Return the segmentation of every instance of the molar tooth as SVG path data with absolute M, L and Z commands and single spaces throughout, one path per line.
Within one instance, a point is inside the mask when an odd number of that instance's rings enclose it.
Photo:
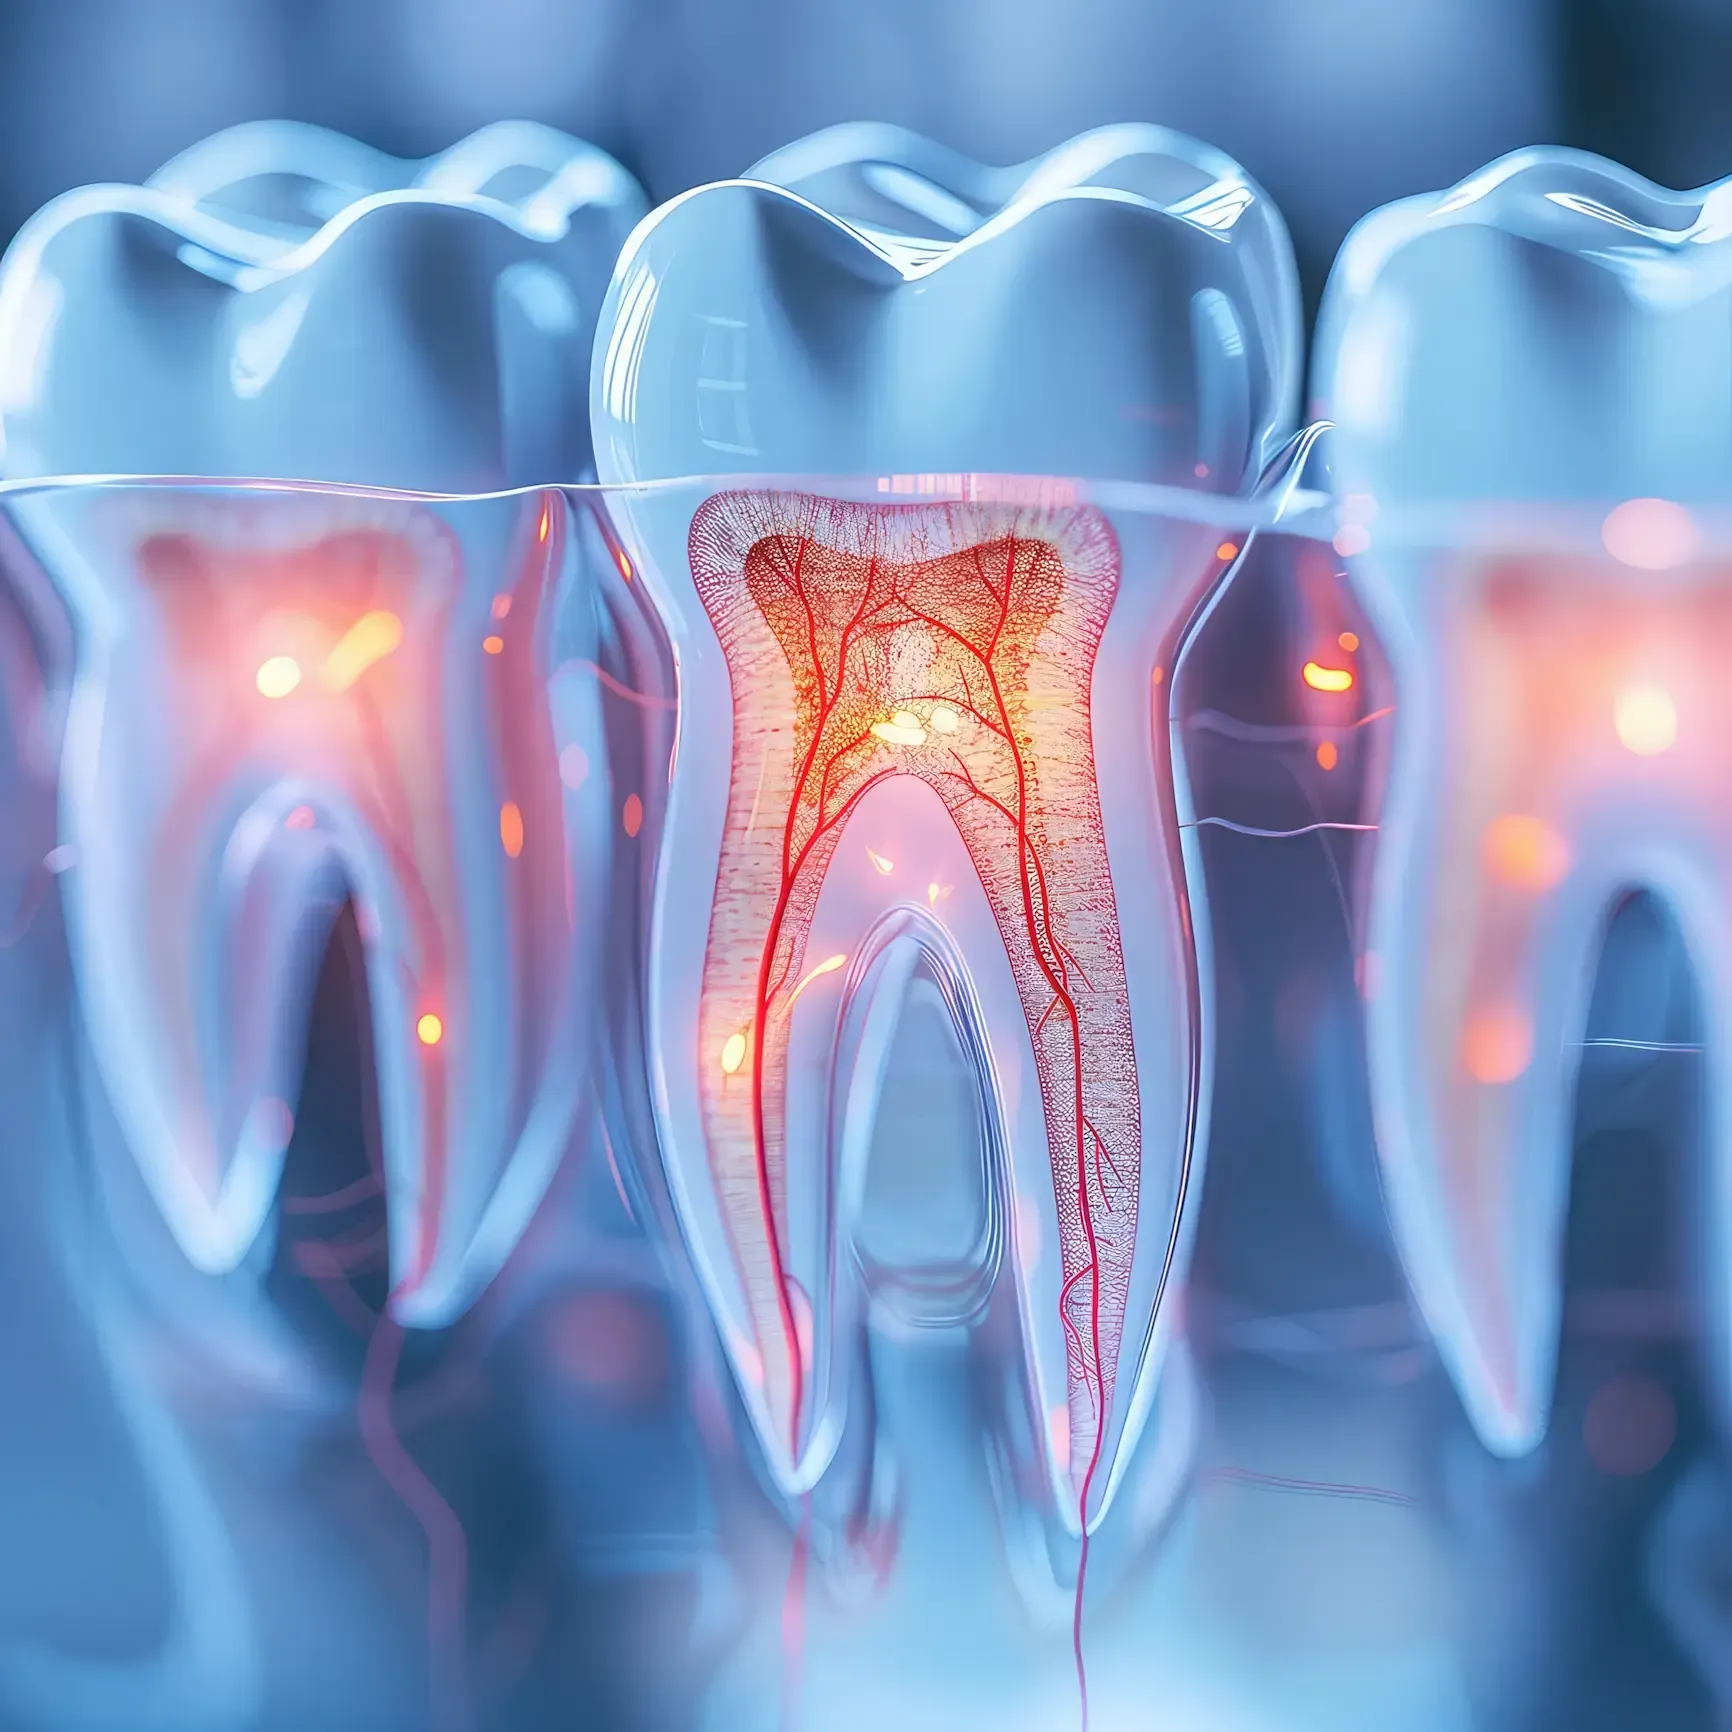
M 47 488 L 13 495 L 13 517 L 58 580 L 78 626 L 81 656 L 63 767 L 63 832 L 80 862 L 66 880 L 71 940 L 91 1042 L 120 1125 L 182 1247 L 201 1268 L 228 1270 L 248 1251 L 272 1202 L 299 1087 L 309 994 L 333 916 L 353 894 L 366 948 L 391 1225 L 394 1307 L 406 1322 L 440 1324 L 462 1309 L 517 1241 L 565 1145 L 580 1090 L 589 1016 L 582 964 L 597 942 L 589 842 L 569 826 L 556 763 L 551 614 L 574 578 L 570 516 L 558 492 L 441 505 L 297 492 L 150 489 Z
M 1603 933 L 1625 891 L 1648 888 L 1670 903 L 1706 994 L 1709 1053 L 1727 1063 L 1720 1021 L 1732 984 L 1732 839 L 1718 813 L 1728 782 L 1721 650 L 1732 627 L 1732 599 L 1720 554 L 1732 404 L 1727 388 L 1732 185 L 1676 195 L 1577 152 L 1531 152 L 1499 162 L 1444 196 L 1410 200 L 1369 217 L 1346 243 L 1326 297 L 1317 350 L 1317 393 L 1338 424 L 1333 456 L 1343 492 L 1374 496 L 1379 512 L 1348 563 L 1395 669 L 1397 738 L 1372 891 L 1370 946 L 1381 962 L 1381 987 L 1368 1009 L 1373 1095 L 1392 1218 L 1416 1292 L 1481 1436 L 1504 1454 L 1529 1450 L 1546 1430 L 1556 1353 L 1575 1088 Z M 1732 1116 L 1713 1108 L 1711 1160 L 1732 1172 Z M 1723 1267 L 1730 1212 L 1718 1206 L 1710 1226 Z
M 80 863 L 67 883 L 75 968 L 93 1045 L 120 1124 L 181 1244 L 201 1268 L 230 1269 L 256 1239 L 294 1121 L 310 993 L 334 912 L 352 895 L 367 948 L 399 1317 L 432 1326 L 450 1320 L 513 1248 L 568 1138 L 585 1064 L 609 838 L 604 767 L 563 791 L 556 754 L 568 746 L 604 766 L 594 662 L 609 573 L 580 546 L 580 519 L 557 493 L 445 505 L 326 487 L 207 487 L 17 491 L 7 508 L 75 618 L 80 650 L 62 779 L 63 839 Z M 0 472 L 240 474 L 442 494 L 579 478 L 590 461 L 584 391 L 594 306 L 641 196 L 621 169 L 591 147 L 540 126 L 492 126 L 425 163 L 402 163 L 315 128 L 270 123 L 219 134 L 166 166 L 146 188 L 85 188 L 38 213 L 0 263 Z
M 619 266 L 598 331 L 592 401 L 598 466 L 606 483 L 748 471 L 761 487 L 635 489 L 612 502 L 624 542 L 664 617 L 681 672 L 679 729 L 651 940 L 649 1027 L 659 1132 L 683 1224 L 768 1461 L 785 1494 L 811 1489 L 838 1448 L 861 1301 L 854 1261 L 863 1162 L 897 1021 L 916 970 L 937 984 L 980 1090 L 995 1219 L 979 1254 L 1002 1259 L 1017 1298 L 1042 1500 L 1073 1537 L 1099 1523 L 1151 1407 L 1186 1261 L 1208 1099 L 1200 886 L 1186 878 L 1165 705 L 1152 696 L 1220 567 L 1220 524 L 1097 509 L 1071 476 L 1092 474 L 1248 494 L 1289 418 L 1297 306 L 1285 234 L 1260 192 L 1213 152 L 1147 128 L 1003 173 L 958 164 L 912 136 L 868 128 L 781 151 L 747 179 L 686 194 L 639 229 Z M 1218 222 L 1186 210 L 1200 187 L 1219 193 Z M 948 239 L 915 218 L 950 212 Z M 821 488 L 771 477 L 843 476 Z

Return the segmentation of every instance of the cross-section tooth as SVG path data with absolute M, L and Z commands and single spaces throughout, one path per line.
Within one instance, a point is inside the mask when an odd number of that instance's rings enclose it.
M 226 1270 L 248 1250 L 271 1203 L 298 1096 L 309 998 L 333 917 L 352 895 L 366 948 L 397 1311 L 407 1322 L 440 1323 L 461 1308 L 513 1247 L 564 1148 L 582 1081 L 590 988 L 578 970 L 598 942 L 593 891 L 601 841 L 563 795 L 557 760 L 564 739 L 593 737 L 594 681 L 565 679 L 554 651 L 581 667 L 595 647 L 569 604 L 556 646 L 552 620 L 574 586 L 573 517 L 557 492 L 438 506 L 353 495 L 150 487 L 41 489 L 14 495 L 9 509 L 71 606 L 81 653 L 63 766 L 63 839 L 78 863 L 63 879 L 85 1021 L 117 1119 L 182 1246 L 202 1268 Z
M 978 1241 L 1015 1289 L 1038 1475 L 1072 1535 L 1098 1523 L 1152 1406 L 1186 1256 L 1208 1073 L 1201 900 L 1186 879 L 1163 676 L 1222 564 L 1209 510 L 1104 512 L 1073 482 L 983 478 L 1088 474 L 1248 492 L 1289 413 L 1293 273 L 1280 224 L 1239 171 L 1170 134 L 1138 136 L 1149 185 L 1184 189 L 1169 202 L 1105 177 L 1114 152 L 1077 148 L 1003 177 L 1003 208 L 978 208 L 989 171 L 951 172 L 931 145 L 868 128 L 858 146 L 822 136 L 761 166 L 804 190 L 741 181 L 699 189 L 642 226 L 621 262 L 598 332 L 592 412 L 603 481 L 669 480 L 714 470 L 763 474 L 763 485 L 622 492 L 613 512 L 667 624 L 680 669 L 679 735 L 660 861 L 650 964 L 650 1047 L 660 1133 L 683 1223 L 770 1465 L 788 1494 L 812 1487 L 837 1449 L 862 1301 L 856 1265 L 864 1165 L 896 1028 L 917 976 L 936 992 L 981 1094 L 991 1225 Z M 892 207 L 942 194 L 974 212 L 947 241 Z M 872 163 L 897 169 L 890 206 L 858 207 Z
M 1732 984 L 1732 841 L 1722 815 L 1731 769 L 1723 666 L 1732 602 L 1711 524 L 1730 493 L 1732 187 L 1675 195 L 1577 153 L 1531 153 L 1504 160 L 1447 194 L 1398 204 L 1369 218 L 1348 241 L 1331 282 L 1318 347 L 1318 395 L 1339 426 L 1333 458 L 1343 491 L 1377 507 L 1354 541 L 1353 574 L 1395 668 L 1397 740 L 1376 865 L 1369 944 L 1380 965 L 1368 1028 L 1378 1135 L 1394 1222 L 1416 1291 L 1482 1436 L 1507 1454 L 1531 1448 L 1546 1428 L 1556 1350 L 1574 1093 L 1601 939 L 1616 903 L 1629 889 L 1650 888 L 1671 903 L 1702 981 L 1712 1053 Z M 1732 1121 L 1717 1107 L 1711 1141 L 1725 1172 Z
M 245 126 L 209 139 L 169 164 L 148 185 L 87 187 L 51 202 L 20 231 L 0 269 L 0 470 L 7 478 L 123 473 L 300 478 L 459 493 L 580 479 L 590 467 L 585 388 L 594 315 L 617 250 L 645 205 L 631 177 L 598 150 L 545 128 L 516 123 L 488 128 L 424 163 L 400 162 L 316 128 L 279 124 Z

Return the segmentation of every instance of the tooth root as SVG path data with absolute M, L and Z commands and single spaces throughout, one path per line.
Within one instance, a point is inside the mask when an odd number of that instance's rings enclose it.
M 1545 1432 L 1557 1340 L 1575 1089 L 1600 938 L 1618 898 L 1629 888 L 1652 887 L 1673 904 L 1709 997 L 1728 984 L 1724 885 L 1732 879 L 1732 835 L 1718 816 L 1727 798 L 1723 743 L 1731 716 L 1721 665 L 1732 631 L 1732 591 L 1717 571 L 1672 571 L 1664 589 L 1608 561 L 1533 558 L 1428 574 L 1413 593 L 1434 592 L 1396 640 L 1427 645 L 1397 675 L 1405 713 L 1420 719 L 1404 733 L 1379 855 L 1372 942 L 1384 965 L 1369 1028 L 1374 1086 L 1393 1217 L 1422 1304 L 1486 1442 L 1512 1455 L 1532 1447 Z M 1382 586 L 1382 570 L 1368 561 L 1363 579 Z
M 813 1483 L 835 1441 L 843 1377 L 831 1365 L 851 1326 L 845 1278 L 861 1126 L 870 1121 L 876 1062 L 857 1024 L 875 995 L 897 1000 L 895 951 L 913 942 L 975 1007 L 978 1063 L 997 1096 L 1009 1194 L 1000 1199 L 1055 1490 L 1073 1524 L 1086 1497 L 1091 1522 L 1103 1510 L 1148 1356 L 1142 1325 L 1125 1353 L 1127 1310 L 1148 1316 L 1178 1205 L 1189 1101 L 1189 967 L 1175 939 L 1148 994 L 1172 1000 L 1134 1032 L 1120 914 L 1128 931 L 1160 926 L 1160 911 L 1125 905 L 1162 894 L 1148 879 L 1126 885 L 1109 864 L 1092 711 L 1098 646 L 1118 588 L 1119 544 L 1100 514 L 971 507 L 877 507 L 780 494 L 730 493 L 709 500 L 691 523 L 690 570 L 725 666 L 706 673 L 696 655 L 682 657 L 686 725 L 718 686 L 734 724 L 712 913 L 702 929 L 665 922 L 675 891 L 664 874 L 656 1018 L 670 1149 L 687 1220 L 767 1452 L 788 1491 Z M 666 855 L 691 870 L 686 816 L 696 798 L 686 771 L 677 781 Z M 1151 662 L 1136 663 L 1112 696 L 1147 716 Z M 702 977 L 686 986 L 668 957 L 697 940 Z M 1152 1209 L 1141 1199 L 1145 1144 L 1156 1150 Z M 1161 804 L 1151 787 L 1132 795 L 1142 816 Z M 694 1075 L 667 1058 L 696 1049 Z M 683 738 L 681 763 L 706 743 Z
M 230 1268 L 248 1249 L 270 1204 L 299 1089 L 309 994 L 333 914 L 352 894 L 365 947 L 389 1202 L 394 1308 L 409 1323 L 437 1324 L 459 1312 L 516 1242 L 562 1150 L 574 1108 L 581 1029 L 560 778 L 549 700 L 544 610 L 566 557 L 565 510 L 558 494 L 444 508 L 305 494 L 214 497 L 162 490 L 40 496 L 25 525 L 77 610 L 90 648 L 72 710 L 64 804 L 81 867 L 68 878 L 77 971 L 93 1043 L 120 1122 L 188 1255 L 206 1269 Z

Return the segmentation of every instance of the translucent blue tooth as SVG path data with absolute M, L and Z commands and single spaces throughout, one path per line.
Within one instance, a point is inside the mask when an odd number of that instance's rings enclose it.
M 629 485 L 725 471 L 737 482 L 622 491 L 610 502 L 626 548 L 666 622 L 680 670 L 679 728 L 651 935 L 649 1028 L 659 1128 L 684 1227 L 769 1463 L 790 1496 L 822 1477 L 842 1434 L 864 1296 L 856 1270 L 875 1134 L 901 1018 L 923 1015 L 950 1089 L 934 1158 L 984 1160 L 986 1204 L 949 1222 L 939 1263 L 914 1272 L 964 1308 L 1003 1261 L 1022 1336 L 1002 1367 L 1033 1455 L 1011 1478 L 1072 1537 L 1098 1523 L 1151 1410 L 1186 1255 L 1207 1096 L 1199 886 L 1185 876 L 1164 680 L 1193 611 L 1237 548 L 1223 536 L 1292 421 L 1298 362 L 1297 280 L 1281 220 L 1242 171 L 1212 150 L 1153 128 L 1110 128 L 1015 170 L 988 171 L 892 128 L 825 133 L 665 206 L 637 231 L 619 265 L 598 330 L 592 404 L 600 478 Z M 1095 505 L 1087 483 L 1019 475 L 1171 483 L 1188 491 L 1122 493 L 1123 513 Z
M 1732 182 L 1678 194 L 1581 152 L 1534 150 L 1503 159 L 1446 193 L 1403 201 L 1367 218 L 1345 243 L 1326 294 L 1315 354 L 1315 396 L 1337 425 L 1333 455 L 1345 521 L 1337 543 L 1392 660 L 1396 741 L 1372 891 L 1370 943 L 1378 986 L 1368 1012 L 1374 1102 L 1389 1205 L 1414 1287 L 1475 1422 L 1490 1446 L 1513 1455 L 1534 1446 L 1547 1427 L 1560 1317 L 1561 1264 L 1576 1084 L 1594 1040 L 1661 1052 L 1679 1041 L 1641 976 L 1666 959 L 1618 949 L 1600 993 L 1612 1024 L 1590 1030 L 1589 1004 L 1606 924 L 1629 889 L 1652 888 L 1672 907 L 1704 993 L 1709 1077 L 1728 1073 L 1723 1030 L 1732 996 L 1732 831 L 1725 818 L 1732 764 L 1724 662 L 1732 646 L 1732 595 L 1723 572 L 1732 460 Z M 1725 1270 L 1732 1241 L 1732 1097 L 1712 1087 L 1710 1269 Z
M 0 269 L 0 475 L 11 478 L 100 473 L 311 479 L 454 493 L 581 479 L 592 467 L 583 404 L 595 310 L 621 243 L 646 206 L 630 176 L 596 148 L 529 122 L 494 125 L 425 162 L 401 162 L 315 127 L 264 122 L 217 135 L 175 159 L 143 186 L 90 186 L 51 202 L 18 234 Z

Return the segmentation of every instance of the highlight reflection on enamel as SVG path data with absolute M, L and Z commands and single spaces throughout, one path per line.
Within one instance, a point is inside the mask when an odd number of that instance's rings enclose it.
M 439 1323 L 464 1306 L 515 1242 L 564 1147 L 582 1084 L 588 999 L 578 970 L 592 948 L 596 840 L 585 840 L 560 782 L 558 754 L 572 740 L 596 751 L 588 598 L 564 496 L 534 494 L 444 506 L 317 492 L 165 487 L 36 489 L 12 496 L 13 518 L 64 594 L 77 624 L 81 652 L 63 769 L 63 836 L 79 863 L 64 879 L 85 1020 L 117 1118 L 183 1247 L 203 1268 L 226 1270 L 248 1251 L 270 1207 L 298 1096 L 310 994 L 333 918 L 353 896 L 365 947 L 391 1220 L 393 1304 L 405 1321 Z
M 1220 154 L 1154 128 L 1108 129 L 1014 170 L 987 171 L 894 128 L 840 128 L 766 158 L 748 180 L 697 189 L 642 224 L 620 262 L 598 330 L 591 405 L 603 483 L 751 472 L 762 485 L 615 494 L 611 513 L 666 623 L 680 672 L 679 730 L 650 940 L 649 1041 L 661 1144 L 684 1227 L 772 1472 L 788 1496 L 814 1489 L 837 1458 L 864 1367 L 858 1342 L 870 1310 L 918 1292 L 917 1312 L 972 1326 L 1005 1431 L 994 1460 L 1012 1520 L 1033 1509 L 1061 1580 L 1077 1565 L 1066 1544 L 1097 1526 L 1152 1414 L 1188 1251 L 1208 1073 L 1202 906 L 1186 875 L 1165 686 L 1192 615 L 1238 551 L 1206 495 L 1249 494 L 1292 414 L 1298 300 L 1287 238 L 1262 194 Z M 978 1183 L 979 1215 L 949 1231 L 944 1258 L 889 1272 L 862 1213 L 884 1184 L 878 1110 L 897 1083 L 897 1028 L 919 1016 L 945 1084 L 922 1120 L 934 1178 L 899 1202 L 913 1216 Z M 1006 480 L 1015 476 L 1103 476 L 1193 490 L 1114 512 L 1091 502 L 1087 482 Z
M 1334 455 L 1343 493 L 1375 508 L 1342 551 L 1395 666 L 1397 739 L 1375 873 L 1370 940 L 1381 982 L 1369 1008 L 1373 1092 L 1391 1210 L 1415 1288 L 1481 1434 L 1507 1454 L 1529 1449 L 1545 1432 L 1556 1352 L 1575 1089 L 1602 938 L 1618 900 L 1636 888 L 1657 891 L 1678 918 L 1716 1026 L 1726 994 L 1732 849 L 1723 814 L 1729 771 L 1724 665 L 1732 601 L 1699 508 L 1726 502 L 1727 186 L 1675 195 L 1579 153 L 1531 153 L 1503 160 L 1447 195 L 1399 204 L 1366 220 L 1342 252 L 1318 343 L 1319 392 L 1339 426 Z M 1712 1137 L 1723 1163 L 1729 1136 L 1723 1115 Z

